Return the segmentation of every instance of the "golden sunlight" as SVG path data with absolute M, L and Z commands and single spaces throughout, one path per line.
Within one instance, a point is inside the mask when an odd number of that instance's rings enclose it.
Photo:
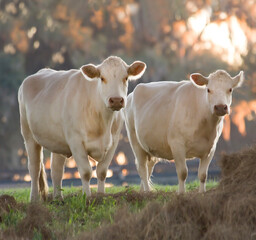
M 29 174 L 26 174 L 24 177 L 24 181 L 28 182 L 31 181 L 31 178 Z
M 236 16 L 227 17 L 226 19 L 220 20 L 214 22 L 208 23 L 210 15 L 209 11 L 199 10 L 195 15 L 190 17 L 188 21 L 190 27 L 197 35 L 201 33 L 201 42 L 194 45 L 194 49 L 201 50 L 210 50 L 214 53 L 218 54 L 222 60 L 228 63 L 236 66 L 240 66 L 243 61 L 241 56 L 247 53 L 247 39 L 244 31 L 239 20 Z
M 12 179 L 13 181 L 17 181 L 21 180 L 21 178 L 19 174 L 14 174 L 13 178 Z
M 231 122 L 232 121 L 237 127 L 239 132 L 242 136 L 246 136 L 246 125 L 245 120 L 250 121 L 254 120 L 255 118 L 252 113 L 256 114 L 256 100 L 249 101 L 247 102 L 244 100 L 234 107 L 232 111 L 231 116 L 226 116 L 224 122 L 223 132 L 222 135 L 224 140 L 228 141 L 230 140 Z
M 116 161 L 118 165 L 127 165 L 128 163 L 127 159 L 124 153 L 125 152 L 119 152 L 116 158 Z
M 45 169 L 50 169 L 51 166 L 51 162 L 49 156 L 46 160 L 45 165 Z
M 75 158 L 68 158 L 66 161 L 66 166 L 69 168 L 75 168 L 76 167 L 76 163 L 74 159 Z
M 126 169 L 122 169 L 122 174 L 123 176 L 127 176 L 129 173 L 130 172 Z

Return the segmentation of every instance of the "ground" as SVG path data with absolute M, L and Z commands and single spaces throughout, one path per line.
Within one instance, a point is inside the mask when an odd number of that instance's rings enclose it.
M 207 192 L 203 194 L 198 194 L 198 181 L 187 185 L 187 193 L 179 195 L 176 193 L 177 187 L 161 186 L 156 186 L 156 190 L 150 193 L 144 194 L 139 193 L 139 186 L 109 188 L 106 195 L 99 195 L 95 193 L 89 198 L 82 194 L 80 188 L 64 188 L 64 201 L 53 201 L 50 196 L 47 202 L 33 204 L 29 204 L 29 189 L 9 190 L 0 191 L 0 239 L 99 239 L 110 240 L 121 239 L 148 239 L 152 240 L 163 239 L 201 239 L 205 240 L 256 239 L 256 145 L 241 152 L 223 156 L 220 162 L 222 173 L 219 183 L 214 182 L 207 185 Z
M 136 213 L 144 209 L 147 204 L 151 202 L 157 202 L 163 205 L 170 200 L 177 191 L 177 186 L 154 186 L 155 190 L 151 193 L 147 194 L 143 194 L 139 193 L 139 186 L 134 185 L 127 187 L 114 187 L 106 189 L 107 195 L 97 194 L 95 189 L 92 197 L 88 198 L 82 195 L 81 188 L 77 187 L 63 187 L 64 201 L 53 201 L 51 195 L 53 189 L 50 189 L 49 199 L 46 203 L 32 204 L 29 203 L 29 188 L 23 189 L 18 189 L 0 190 L 0 199 L 1 207 L 0 224 L 2 231 L 2 239 L 7 236 L 16 237 L 27 237 L 30 239 L 68 239 L 71 237 L 76 237 L 83 232 L 89 232 L 103 224 L 113 223 L 115 215 L 122 209 L 129 209 L 129 211 Z M 199 183 L 197 182 L 187 183 L 187 191 L 197 191 Z M 217 182 L 209 182 L 207 186 L 211 188 L 217 185 Z

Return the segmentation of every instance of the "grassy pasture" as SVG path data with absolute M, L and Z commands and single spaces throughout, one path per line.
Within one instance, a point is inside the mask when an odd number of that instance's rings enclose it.
M 63 188 L 64 200 L 63 202 L 53 200 L 51 196 L 52 189 L 50 189 L 50 193 L 48 201 L 44 203 L 34 204 L 29 204 L 29 197 L 30 189 L 8 189 L 0 190 L 0 204 L 2 200 L 2 208 L 0 205 L 0 239 L 15 238 L 23 237 L 30 239 L 65 239 L 76 238 L 81 232 L 89 232 L 103 224 L 112 223 L 115 215 L 120 209 L 125 208 L 134 213 L 139 212 L 150 202 L 157 202 L 163 204 L 170 200 L 176 194 L 177 186 L 154 186 L 154 192 L 147 194 L 143 194 L 139 193 L 139 186 L 134 185 L 127 187 L 112 187 L 106 189 L 106 195 L 100 195 L 96 193 L 96 189 L 93 189 L 93 196 L 87 199 L 85 195 L 82 195 L 81 188 L 77 187 L 67 187 Z M 199 184 L 198 182 L 192 182 L 187 184 L 187 191 L 197 191 Z M 207 189 L 212 188 L 218 184 L 212 181 L 207 184 Z
M 107 194 L 103 195 L 97 194 L 94 189 L 92 197 L 88 198 L 81 193 L 81 188 L 64 188 L 64 201 L 54 201 L 50 196 L 48 202 L 29 204 L 29 189 L 14 189 L 0 191 L 0 239 L 44 239 L 119 240 L 138 240 L 142 239 L 153 240 L 163 239 L 210 240 L 235 240 L 256 239 L 256 145 L 240 152 L 223 156 L 219 163 L 222 170 L 220 182 L 209 182 L 205 194 L 198 194 L 198 182 L 187 183 L 187 193 L 179 195 L 176 193 L 177 187 L 155 186 L 155 191 L 148 193 L 139 193 L 139 186 L 121 187 L 115 187 L 107 189 Z

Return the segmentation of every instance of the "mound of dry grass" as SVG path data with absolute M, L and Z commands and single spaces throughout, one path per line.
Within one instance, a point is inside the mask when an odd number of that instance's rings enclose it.
M 18 204 L 13 196 L 7 195 L 1 195 L 0 198 L 0 224 L 3 220 L 4 215 L 10 212 L 11 211 L 15 211 L 19 209 L 20 209 L 21 205 L 22 204 Z
M 32 204 L 34 203 L 30 204 L 27 210 L 26 217 L 19 223 L 17 227 L 17 231 L 18 235 L 31 240 L 34 234 L 34 230 L 41 234 L 42 238 L 45 239 L 51 239 L 51 232 L 50 227 L 46 226 L 52 222 L 52 218 L 50 213 L 48 209 L 44 206 L 40 204 Z
M 113 225 L 107 224 L 98 228 L 90 233 L 86 233 L 79 236 L 78 239 L 103 239 L 107 240 L 122 239 L 147 239 L 151 240 L 164 239 L 202 239 L 206 240 L 211 239 L 220 240 L 233 239 L 237 240 L 244 239 L 252 239 L 256 238 L 256 146 L 241 152 L 223 156 L 220 162 L 222 170 L 222 177 L 218 187 L 204 194 L 192 193 L 181 195 L 171 195 L 171 199 L 163 206 L 157 202 L 153 202 L 149 204 L 139 213 L 130 213 L 129 209 L 122 209 L 116 214 Z
M 35 232 L 36 232 L 42 237 L 39 239 L 52 239 L 52 234 L 51 229 L 47 226 L 52 222 L 52 218 L 50 213 L 48 209 L 44 206 L 38 203 L 31 203 L 26 210 L 26 216 L 19 222 L 15 228 L 10 228 L 6 230 L 3 232 L 0 231 L 0 239 L 31 239 L 35 236 Z M 8 205 L 13 207 L 9 209 L 15 210 L 16 209 L 18 205 L 14 199 L 10 199 L 10 197 L 12 198 L 13 197 L 7 195 L 10 203 L 11 204 Z M 2 199 L 4 195 L 3 194 L 0 198 L 1 199 Z
M 115 200 L 117 205 L 122 204 L 122 202 L 130 203 L 132 204 L 141 203 L 144 201 L 153 201 L 160 198 L 168 200 L 173 194 L 172 192 L 166 192 L 162 191 L 150 192 L 141 194 L 140 192 L 136 191 L 133 189 L 128 187 L 125 191 L 120 192 L 116 193 L 111 193 L 105 194 L 93 193 L 91 197 L 87 198 L 87 203 L 85 204 L 90 205 L 91 201 L 92 203 L 93 201 L 94 205 L 101 205 L 106 197 L 110 197 Z
M 14 197 L 9 195 L 1 195 L 0 198 L 0 213 L 9 212 L 10 212 L 10 209 L 16 209 L 18 205 Z

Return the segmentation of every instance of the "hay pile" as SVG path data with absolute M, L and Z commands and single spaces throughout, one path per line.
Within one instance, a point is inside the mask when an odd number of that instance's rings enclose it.
M 256 146 L 238 153 L 223 156 L 220 163 L 222 170 L 222 177 L 218 187 L 203 194 L 193 193 L 189 193 L 182 195 L 173 195 L 170 200 L 163 206 L 157 202 L 153 202 L 147 205 L 147 207 L 137 214 L 131 213 L 128 208 L 120 210 L 116 215 L 113 224 L 101 226 L 92 232 L 80 235 L 77 239 L 103 239 L 107 240 L 122 239 L 147 239 L 151 240 L 164 239 L 188 239 L 195 240 L 199 239 L 208 240 L 229 240 L 256 239 Z
M 44 206 L 40 204 L 33 203 L 29 204 L 27 208 L 23 205 L 19 205 L 12 196 L 2 195 L 0 198 L 0 203 L 2 203 L 2 199 L 9 199 L 5 201 L 6 205 L 0 205 L 1 207 L 7 205 L 6 209 L 13 211 L 23 208 L 23 211 L 26 212 L 26 216 L 19 222 L 15 228 L 11 227 L 2 232 L 0 230 L 0 239 L 14 239 L 12 240 L 21 239 L 32 239 L 36 231 L 39 236 L 40 234 L 40 239 L 52 239 L 52 234 L 50 229 L 48 225 L 52 223 L 52 217 L 48 209 Z
M 1 195 L 0 198 L 0 224 L 2 221 L 2 219 L 5 214 L 10 212 L 11 210 L 14 211 L 18 209 L 19 208 L 19 204 L 16 201 L 14 197 L 7 195 Z

